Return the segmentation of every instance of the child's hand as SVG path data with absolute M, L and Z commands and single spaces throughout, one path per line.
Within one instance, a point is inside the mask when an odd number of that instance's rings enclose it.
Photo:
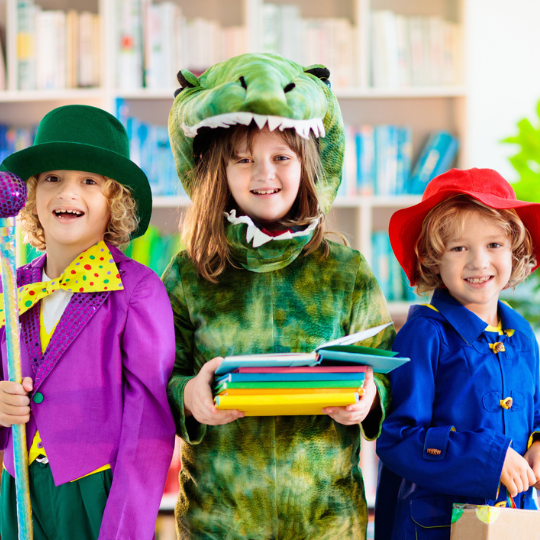
M 322 410 L 323 413 L 328 415 L 337 422 L 344 425 L 354 425 L 363 422 L 373 408 L 379 404 L 379 398 L 376 386 L 373 379 L 373 370 L 369 365 L 366 369 L 364 385 L 364 394 L 357 403 L 343 407 L 327 407 Z
M 507 451 L 503 467 L 500 481 L 507 489 L 510 495 L 513 497 L 520 493 L 528 490 L 530 486 L 534 485 L 536 482 L 535 474 L 529 465 L 528 461 L 514 450 L 509 447 Z
M 25 377 L 21 384 L 9 381 L 0 381 L 0 425 L 4 427 L 10 427 L 15 424 L 24 424 L 28 422 L 30 418 L 30 399 L 27 394 L 33 389 L 33 380 L 29 377 Z
M 217 425 L 226 424 L 244 416 L 244 412 L 236 410 L 219 410 L 215 407 L 213 397 L 211 385 L 213 380 L 214 373 L 224 359 L 220 357 L 215 357 L 204 365 L 197 376 L 190 380 L 186 385 L 184 391 L 184 404 L 186 417 L 192 415 L 199 423 L 209 425 Z
M 524 458 L 529 464 L 532 469 L 537 481 L 533 486 L 537 489 L 540 489 L 540 441 L 535 441 L 531 446 L 527 452 L 525 453 Z

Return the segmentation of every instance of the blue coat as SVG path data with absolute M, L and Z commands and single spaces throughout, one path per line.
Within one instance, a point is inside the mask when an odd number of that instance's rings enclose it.
M 408 321 L 398 334 L 393 347 L 401 356 L 410 357 L 411 361 L 390 374 L 393 393 L 391 411 L 384 424 L 377 446 L 377 452 L 384 465 L 403 479 L 399 484 L 393 474 L 382 474 L 376 497 L 387 506 L 389 519 L 395 513 L 394 526 L 385 528 L 385 536 L 377 533 L 377 540 L 388 538 L 393 540 L 419 538 L 446 539 L 450 537 L 452 503 L 491 504 L 506 500 L 506 490 L 499 482 L 506 453 L 509 445 L 523 456 L 536 432 L 540 432 L 539 354 L 537 342 L 530 326 L 522 316 L 500 301 L 498 311 L 504 335 L 485 331 L 487 324 L 454 299 L 447 291 L 440 289 L 434 292 L 431 306 L 415 306 L 410 310 Z M 532 488 L 514 498 L 518 508 L 536 508 Z M 506 410 L 501 404 L 501 400 L 512 397 L 512 406 Z M 494 342 L 502 342 L 504 350 L 494 353 Z M 384 520 L 384 508 L 378 504 L 379 521 Z

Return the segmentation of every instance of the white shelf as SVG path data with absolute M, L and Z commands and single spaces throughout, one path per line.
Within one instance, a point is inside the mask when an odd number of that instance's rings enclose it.
M 457 98 L 466 96 L 466 88 L 463 86 L 442 86 L 440 87 L 420 87 L 381 89 L 377 88 L 334 88 L 332 89 L 338 99 L 397 99 L 430 98 Z M 174 92 L 178 89 L 179 85 L 174 88 L 153 90 L 149 89 L 125 90 L 115 90 L 114 93 L 117 97 L 134 100 L 174 100 Z
M 338 99 L 399 99 L 422 98 L 449 98 L 464 97 L 467 89 L 463 86 L 441 86 L 439 87 L 424 87 L 392 88 L 385 89 L 377 88 L 332 88 Z
M 19 90 L 15 91 L 10 90 L 0 91 L 0 103 L 24 102 L 28 102 L 32 103 L 36 102 L 55 101 L 72 101 L 92 99 L 103 100 L 105 93 L 104 89 L 100 88 L 96 88 L 78 89 L 52 90 L 39 90 L 23 91 Z
M 373 196 L 340 197 L 336 198 L 333 206 L 337 208 L 367 208 L 371 207 L 376 208 L 397 208 L 414 205 L 421 201 L 421 195 L 403 195 L 393 197 L 387 196 L 383 197 Z M 181 208 L 189 206 L 191 200 L 186 196 L 157 196 L 153 197 L 153 208 Z
M 115 90 L 114 93 L 119 98 L 134 100 L 168 100 L 172 102 L 174 99 L 174 92 L 181 86 L 179 85 L 174 88 L 152 90 L 154 89 L 121 90 Z
M 177 495 L 165 494 L 167 495 L 163 495 L 160 505 L 160 511 L 172 511 L 174 510 L 177 499 Z
M 429 303 L 429 298 L 424 299 L 426 300 L 419 299 L 416 301 L 409 302 L 403 301 L 392 301 L 388 302 L 388 308 L 390 313 L 393 317 L 397 317 L 401 318 L 406 317 L 409 311 L 410 307 L 416 304 Z
M 153 198 L 153 208 L 180 208 L 187 207 L 191 203 L 190 199 L 186 196 L 157 196 Z

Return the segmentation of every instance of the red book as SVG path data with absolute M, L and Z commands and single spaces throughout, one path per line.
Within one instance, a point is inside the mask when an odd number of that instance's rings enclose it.
M 239 373 L 364 373 L 366 370 L 366 366 L 353 365 L 349 366 L 321 366 L 299 367 L 244 367 L 236 369 L 234 372 Z

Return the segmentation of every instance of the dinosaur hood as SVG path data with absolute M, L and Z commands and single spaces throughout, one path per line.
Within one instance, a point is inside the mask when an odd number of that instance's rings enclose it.
M 193 141 L 200 127 L 227 127 L 237 124 L 249 125 L 254 120 L 261 129 L 267 123 L 270 130 L 294 128 L 301 137 L 308 138 L 311 130 L 318 137 L 321 159 L 325 173 L 318 183 L 317 188 L 321 207 L 324 212 L 328 212 L 335 197 L 341 180 L 345 139 L 341 113 L 337 100 L 328 85 L 329 70 L 319 64 L 305 68 L 276 54 L 244 54 L 214 65 L 198 78 L 187 70 L 181 70 L 177 76 L 182 87 L 176 97 L 169 115 L 169 134 L 178 175 L 188 195 L 192 192 L 187 173 L 195 166 L 193 151 Z

